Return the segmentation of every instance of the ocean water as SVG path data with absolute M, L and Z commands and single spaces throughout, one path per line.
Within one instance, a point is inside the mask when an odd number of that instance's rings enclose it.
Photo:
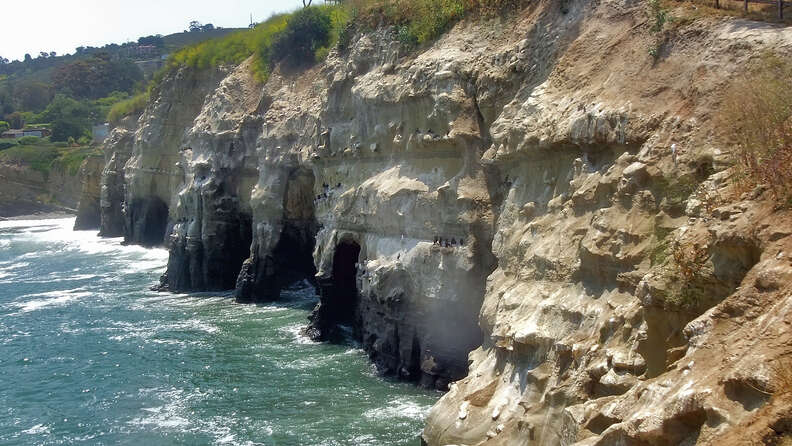
M 378 377 L 363 352 L 354 346 L 314 343 L 298 334 L 317 298 L 306 282 L 283 292 L 281 302 L 260 306 L 235 304 L 228 295 L 209 294 L 189 295 L 162 294 L 147 290 L 164 270 L 168 252 L 121 245 L 118 239 L 98 239 L 93 232 L 71 232 L 73 219 L 0 222 L 0 445 L 417 445 L 425 416 L 439 394 Z

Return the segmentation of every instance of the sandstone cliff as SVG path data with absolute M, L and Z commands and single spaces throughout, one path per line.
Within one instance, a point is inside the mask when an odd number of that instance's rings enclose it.
M 322 295 L 306 332 L 317 339 L 335 339 L 352 330 L 382 372 L 443 389 L 456 380 L 430 414 L 423 437 L 427 444 L 655 445 L 700 444 L 788 432 L 790 416 L 781 397 L 769 398 L 777 359 L 790 353 L 790 216 L 774 209 L 760 189 L 742 197 L 732 193 L 727 148 L 719 146 L 711 115 L 730 76 L 765 49 L 792 55 L 792 30 L 736 20 L 703 18 L 679 23 L 672 32 L 656 34 L 645 2 L 611 0 L 558 2 L 539 1 L 510 16 L 462 23 L 418 53 L 404 50 L 392 28 L 357 35 L 347 53 L 332 53 L 325 63 L 298 73 L 275 72 L 264 86 L 256 83 L 245 64 L 197 73 L 184 69 L 167 77 L 140 120 L 115 129 L 109 141 L 101 193 L 103 234 L 123 233 L 129 243 L 167 244 L 171 255 L 161 287 L 175 291 L 235 288 L 239 301 L 273 300 L 288 279 L 308 275 Z
M 78 174 L 82 185 L 77 210 L 77 214 L 74 227 L 75 230 L 87 230 L 98 229 L 100 226 L 101 213 L 100 208 L 100 197 L 102 170 L 105 164 L 102 156 L 99 154 L 87 157 L 82 163 Z
M 32 168 L 32 166 L 22 163 L 0 162 L 0 217 L 11 217 L 42 212 L 72 212 L 77 208 L 80 196 L 81 186 L 81 178 L 78 172 L 72 172 L 62 166 L 54 166 L 46 172 Z

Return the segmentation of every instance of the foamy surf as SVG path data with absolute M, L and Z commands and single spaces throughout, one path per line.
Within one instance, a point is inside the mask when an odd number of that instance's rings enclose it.
M 11 384 L 2 391 L 5 411 L 0 420 L 0 444 L 48 444 L 58 441 L 68 444 L 179 444 L 238 445 L 271 444 L 383 445 L 404 446 L 415 444 L 422 422 L 420 412 L 408 407 L 387 409 L 397 401 L 410 401 L 427 408 L 437 396 L 409 385 L 383 381 L 358 345 L 317 343 L 302 334 L 309 312 L 318 299 L 310 281 L 297 282 L 284 291 L 278 301 L 263 305 L 241 305 L 234 301 L 232 292 L 184 294 L 157 293 L 149 290 L 165 269 L 168 251 L 121 245 L 121 239 L 100 239 L 92 232 L 71 232 L 73 219 L 40 222 L 0 222 L 0 346 L 0 375 Z M 42 410 L 43 403 L 58 410 Z

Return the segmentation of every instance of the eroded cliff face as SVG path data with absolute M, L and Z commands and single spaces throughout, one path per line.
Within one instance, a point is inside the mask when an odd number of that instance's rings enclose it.
M 105 237 L 119 237 L 124 236 L 124 217 L 123 212 L 125 207 L 126 185 L 124 168 L 131 155 L 134 142 L 134 134 L 137 127 L 137 116 L 124 118 L 121 123 L 112 129 L 104 144 L 105 163 L 101 174 L 100 187 L 100 228 L 99 235 Z
M 661 35 L 655 34 L 644 2 L 599 1 L 535 2 L 512 16 L 461 24 L 417 55 L 404 51 L 391 28 L 356 36 L 348 54 L 332 54 L 324 64 L 296 73 L 276 71 L 265 85 L 255 83 L 245 65 L 197 74 L 184 70 L 168 78 L 136 126 L 113 132 L 117 156 L 109 155 L 102 188 L 102 223 L 117 229 L 120 209 L 127 241 L 152 245 L 166 239 L 171 255 L 161 286 L 174 291 L 235 288 L 239 301 L 272 300 L 289 280 L 308 276 L 322 296 L 305 332 L 318 340 L 356 336 L 382 372 L 443 389 L 456 380 L 431 413 L 423 437 L 426 444 L 657 445 L 708 443 L 738 433 L 762 411 L 780 407 L 769 398 L 774 360 L 790 351 L 789 215 L 773 210 L 760 189 L 742 197 L 732 191 L 728 165 L 710 116 L 730 75 L 766 48 L 790 55 L 792 35 L 788 29 L 737 21 L 700 19 Z M 123 208 L 114 200 L 126 183 Z M 124 152 L 132 155 L 119 176 Z M 657 46 L 656 60 L 646 50 Z
M 78 175 L 82 184 L 77 209 L 77 214 L 74 227 L 75 230 L 90 230 L 100 228 L 101 213 L 100 209 L 101 181 L 104 164 L 104 157 L 100 154 L 98 155 L 92 155 L 86 158 L 81 165 Z

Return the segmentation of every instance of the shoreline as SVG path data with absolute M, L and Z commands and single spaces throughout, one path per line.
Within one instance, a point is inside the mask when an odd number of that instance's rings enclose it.
M 34 220 L 50 220 L 59 219 L 72 218 L 76 217 L 76 213 L 72 213 L 64 211 L 43 211 L 41 212 L 37 212 L 30 214 L 19 215 L 13 216 L 8 217 L 0 216 L 0 221 L 11 221 Z

